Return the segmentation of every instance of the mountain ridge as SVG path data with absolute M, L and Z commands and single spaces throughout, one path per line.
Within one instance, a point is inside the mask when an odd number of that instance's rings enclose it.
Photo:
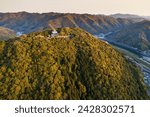
M 114 14 L 110 15 L 111 17 L 118 18 L 129 19 L 133 21 L 134 22 L 140 22 L 144 20 L 150 20 L 149 17 L 150 16 L 142 16 L 131 14 L 125 14 L 117 13 L 119 14 Z
M 93 34 L 97 34 L 101 32 L 108 32 L 117 28 L 121 28 L 127 25 L 132 23 L 131 21 L 126 19 L 120 20 L 118 20 L 109 16 L 101 15 L 82 14 L 66 13 L 56 13 L 52 12 L 48 13 L 41 13 L 43 14 L 37 13 L 20 12 L 18 13 L 0 13 L 0 26 L 6 27 L 11 29 L 17 32 L 21 32 L 26 33 L 34 32 L 40 30 L 41 30 L 44 28 L 49 27 L 49 22 L 55 28 L 70 27 L 79 27 Z

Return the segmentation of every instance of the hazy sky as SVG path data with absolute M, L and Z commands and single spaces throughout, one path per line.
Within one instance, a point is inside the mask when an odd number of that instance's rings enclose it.
M 46 12 L 61 12 L 82 13 L 101 14 L 105 14 L 124 13 L 134 14 L 143 15 L 149 15 L 150 17 L 150 0 L 0 0 L 0 12 L 16 12 L 20 11 L 35 12 L 41 12 L 39 13 Z

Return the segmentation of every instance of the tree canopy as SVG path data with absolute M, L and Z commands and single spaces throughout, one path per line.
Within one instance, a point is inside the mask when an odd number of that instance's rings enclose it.
M 134 65 L 125 59 L 122 54 L 121 54 L 114 49 L 108 44 L 97 39 L 88 33 L 80 29 L 76 28 L 63 28 L 58 30 L 60 36 L 56 37 L 50 38 L 49 34 L 51 33 L 51 30 L 47 30 L 33 33 L 26 35 L 21 36 L 11 40 L 4 41 L 0 41 L 0 99 L 42 99 L 46 100 L 51 99 L 106 99 L 148 99 L 146 88 L 144 84 L 143 76 L 138 68 Z

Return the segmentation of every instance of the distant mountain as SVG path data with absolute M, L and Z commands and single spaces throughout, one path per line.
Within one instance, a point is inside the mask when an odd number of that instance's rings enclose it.
M 28 33 L 36 31 L 41 30 L 44 28 L 50 27 L 48 26 L 51 25 L 51 29 L 53 26 L 54 28 L 69 27 L 78 27 L 83 29 L 93 34 L 106 33 L 119 28 L 119 29 L 123 27 L 132 23 L 133 22 L 127 19 L 116 19 L 112 17 L 108 16 L 100 15 L 80 14 L 71 14 L 65 13 L 67 14 L 59 13 L 42 13 L 44 14 L 34 13 L 20 12 L 18 13 L 0 13 L 0 26 L 6 27 L 11 29 L 17 32 Z
M 118 18 L 119 18 L 132 20 L 134 22 L 140 22 L 144 20 L 150 20 L 150 18 L 149 17 L 145 17 L 136 15 L 128 14 L 114 14 L 109 16 L 113 17 L 117 19 Z
M 144 18 L 150 21 L 150 16 L 143 16 Z
M 150 48 L 150 21 L 141 21 L 143 22 L 139 22 L 126 27 L 117 32 L 114 33 L 108 36 L 107 38 L 113 39 L 113 40 L 121 43 L 126 44 L 132 47 L 137 48 L 141 50 L 149 50 Z
M 12 30 L 4 27 L 0 27 L 0 40 L 7 40 L 11 38 L 14 38 L 16 34 L 15 31 Z
M 28 35 L 24 35 L 15 39 L 11 40 L 5 41 L 0 42 L 0 99 L 64 99 L 148 99 L 146 88 L 144 82 L 143 76 L 138 68 L 130 62 L 121 54 L 114 49 L 108 44 L 95 38 L 90 34 L 78 28 L 63 28 L 58 30 L 58 35 L 52 35 L 52 30 L 47 30 L 39 32 L 32 33 Z

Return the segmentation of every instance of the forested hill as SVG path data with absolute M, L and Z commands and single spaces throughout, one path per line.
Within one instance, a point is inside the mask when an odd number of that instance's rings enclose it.
M 115 50 L 109 45 L 95 38 L 88 33 L 80 29 L 76 28 L 63 28 L 58 30 L 60 36 L 54 37 L 50 37 L 51 30 L 46 30 L 41 32 L 33 33 L 28 35 L 24 35 L 15 39 L 0 42 L 0 99 L 148 99 L 145 84 L 144 86 L 143 76 L 137 67 L 131 63 L 126 60 L 120 53 Z

